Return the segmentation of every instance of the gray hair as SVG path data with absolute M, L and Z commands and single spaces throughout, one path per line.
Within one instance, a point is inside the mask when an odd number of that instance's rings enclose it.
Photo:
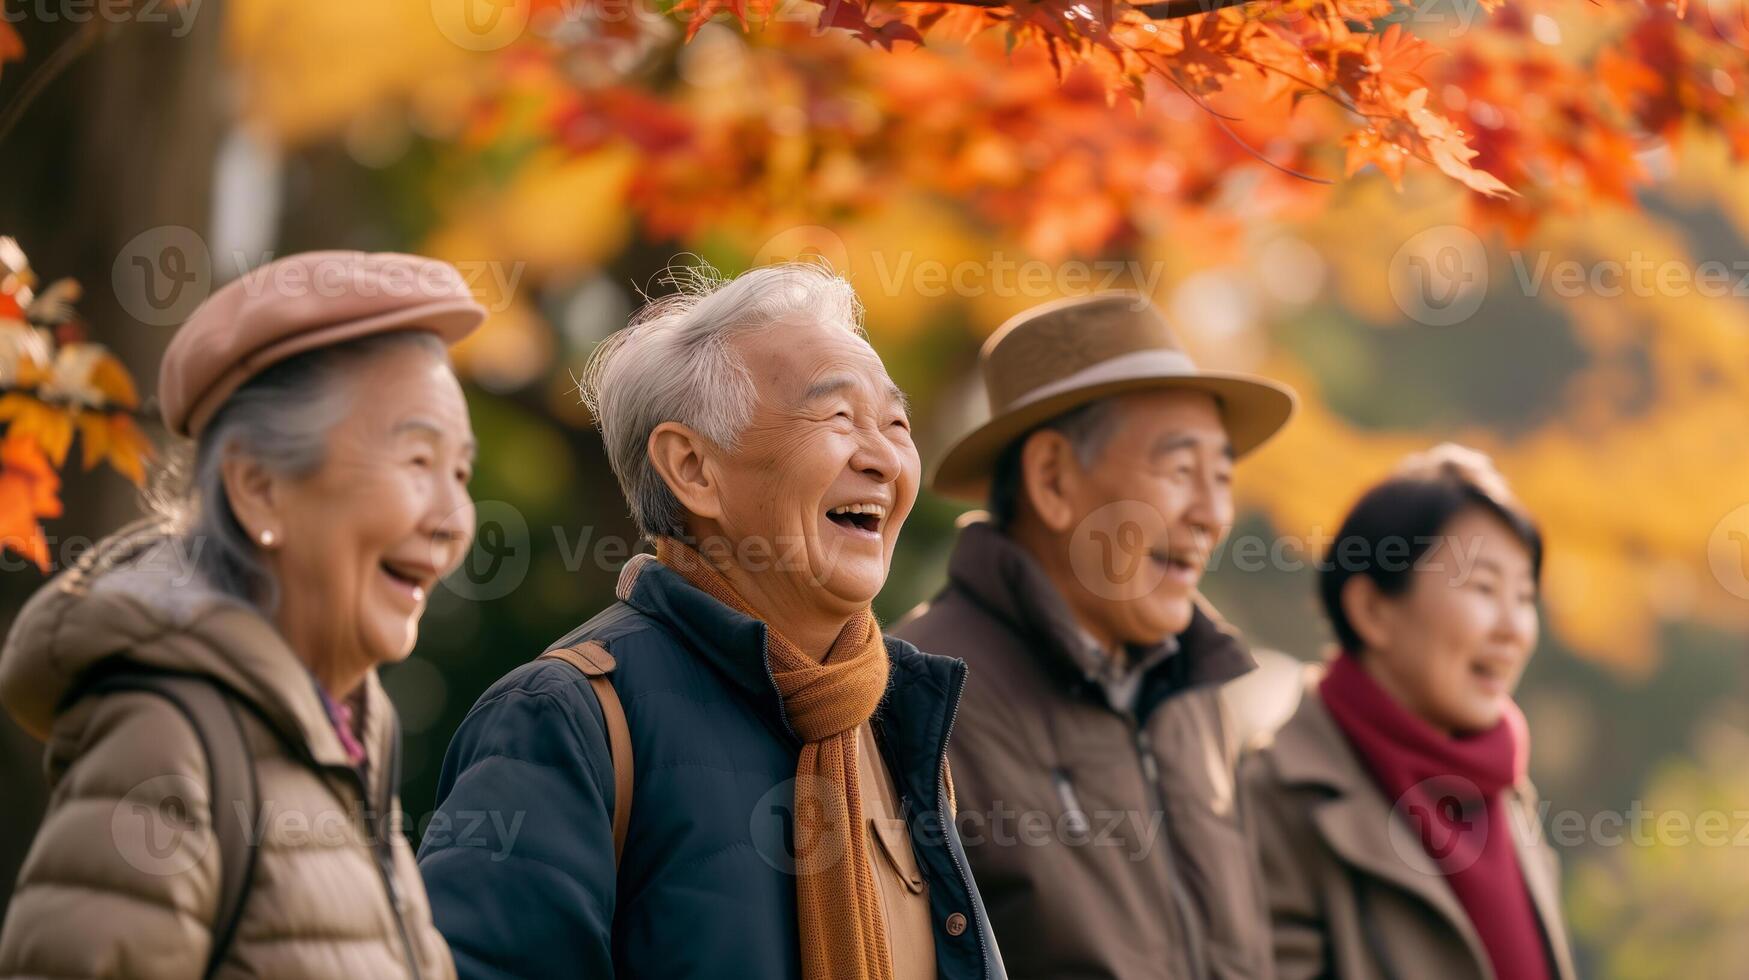
M 995 464 L 990 484 L 986 508 L 994 525 L 1003 530 L 1010 528 L 1018 513 L 1023 493 L 1022 448 L 1033 433 L 1048 429 L 1061 433 L 1069 443 L 1079 463 L 1084 469 L 1092 466 L 1099 458 L 1115 433 L 1122 415 L 1114 410 L 1115 399 L 1105 398 L 1074 408 L 1043 423 L 1012 441 L 1003 451 Z
M 311 475 L 323 465 L 330 431 L 347 414 L 354 394 L 344 382 L 360 365 L 396 348 L 415 347 L 447 361 L 447 348 L 437 335 L 423 330 L 406 330 L 366 337 L 308 351 L 278 362 L 250 379 L 224 402 L 193 445 L 192 464 L 183 464 L 171 476 L 184 484 L 179 491 L 161 492 L 148 501 L 151 509 L 180 534 L 197 572 L 216 590 L 271 612 L 280 594 L 255 542 L 238 522 L 224 487 L 222 464 L 232 454 L 243 454 L 267 466 L 275 474 L 294 479 Z
M 730 344 L 732 337 L 800 317 L 842 327 L 861 337 L 861 305 L 849 283 L 821 263 L 783 263 L 758 268 L 728 279 L 707 267 L 671 269 L 664 278 L 680 291 L 650 302 L 621 330 L 596 347 L 578 387 L 602 435 L 609 462 L 619 482 L 639 532 L 646 537 L 685 537 L 686 511 L 649 459 L 648 442 L 655 428 L 666 421 L 685 424 L 725 451 L 732 451 L 753 414 L 757 395 L 749 374 Z

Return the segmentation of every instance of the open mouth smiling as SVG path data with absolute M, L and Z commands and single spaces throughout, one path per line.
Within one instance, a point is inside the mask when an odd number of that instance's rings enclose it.
M 887 506 L 874 502 L 862 502 L 842 505 L 829 509 L 826 513 L 827 519 L 837 526 L 853 533 L 877 537 L 887 515 Z
M 416 602 L 423 600 L 429 593 L 436 580 L 435 571 L 425 566 L 385 559 L 379 563 L 379 567 L 392 584 L 409 596 Z

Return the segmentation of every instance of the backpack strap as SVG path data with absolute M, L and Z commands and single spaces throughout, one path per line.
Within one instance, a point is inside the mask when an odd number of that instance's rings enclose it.
M 599 642 L 588 641 L 569 646 L 549 649 L 537 658 L 560 660 L 571 665 L 587 678 L 600 704 L 607 732 L 614 774 L 615 796 L 612 826 L 616 868 L 622 855 L 628 831 L 633 788 L 633 765 L 630 733 L 625 714 L 616 690 L 607 676 L 616 668 L 616 661 Z
M 216 682 L 199 676 L 127 670 L 106 675 L 85 689 L 82 694 L 141 692 L 156 695 L 170 702 L 191 723 L 209 765 L 211 820 L 220 855 L 220 890 L 211 934 L 212 941 L 203 979 L 215 976 L 233 941 L 254 876 L 258 847 L 253 832 L 259 807 L 257 776 L 235 703 Z

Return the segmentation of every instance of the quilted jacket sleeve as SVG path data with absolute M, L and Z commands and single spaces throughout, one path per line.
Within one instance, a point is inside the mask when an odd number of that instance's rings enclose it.
M 212 831 L 207 760 L 192 726 L 172 704 L 154 695 L 130 692 L 87 698 L 58 718 L 50 742 L 51 769 L 57 776 L 48 811 L 27 856 L 0 935 L 0 978 L 184 978 L 200 976 L 208 956 L 219 887 L 219 851 Z

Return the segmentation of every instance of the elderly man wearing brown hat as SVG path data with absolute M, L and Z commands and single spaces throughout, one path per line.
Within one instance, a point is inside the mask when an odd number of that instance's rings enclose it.
M 928 651 L 966 660 L 972 674 L 949 753 L 958 785 L 959 825 L 998 940 L 1015 977 L 1250 978 L 1270 975 L 1270 942 L 1258 879 L 1235 802 L 1234 770 L 1241 739 L 1217 689 L 1255 666 L 1245 644 L 1204 601 L 1196 590 L 1207 561 L 1233 520 L 1233 463 L 1277 431 L 1293 413 L 1294 397 L 1286 387 L 1254 377 L 1198 371 L 1152 304 L 1134 293 L 1105 293 L 1043 305 L 1013 318 L 990 339 L 979 356 L 993 418 L 957 442 L 939 463 L 931 481 L 937 493 L 987 503 L 988 515 L 964 526 L 950 561 L 948 587 L 893 632 Z

